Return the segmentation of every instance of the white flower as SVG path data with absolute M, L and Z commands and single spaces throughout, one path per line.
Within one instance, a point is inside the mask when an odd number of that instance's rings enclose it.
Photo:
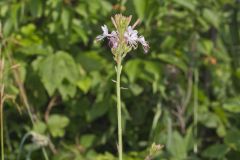
M 106 25 L 105 25 L 101 27 L 103 31 L 103 34 L 96 37 L 96 40 L 99 41 L 105 39 L 103 38 L 108 38 L 109 40 L 109 46 L 112 48 L 117 48 L 119 40 L 118 35 L 119 34 L 115 31 L 112 31 L 110 35 L 108 32 L 108 29 Z
M 130 25 L 127 29 L 127 30 L 124 34 L 125 40 L 126 38 L 126 41 L 129 45 L 135 49 L 137 48 L 137 44 L 138 34 L 137 36 L 138 32 L 137 30 L 133 30 L 131 26 Z
M 116 31 L 112 31 L 108 38 L 109 40 L 109 46 L 112 48 L 117 48 L 119 40 L 118 35 Z
M 133 30 L 133 29 L 130 25 L 127 29 L 127 30 L 124 34 L 124 36 L 128 45 L 129 45 L 133 48 L 136 49 L 138 44 L 138 42 L 142 44 L 145 54 L 146 53 L 148 52 L 149 46 L 147 42 L 146 42 L 144 37 L 142 36 L 138 37 L 138 32 L 137 30 Z
M 106 25 L 105 25 L 101 26 L 101 27 L 103 31 L 103 34 L 96 37 L 96 40 L 99 41 L 107 37 L 108 35 L 109 37 L 108 30 L 108 29 Z
M 148 42 L 144 40 L 146 39 L 142 36 L 141 35 L 138 39 L 138 43 L 139 41 L 142 45 L 145 53 L 147 53 L 150 47 L 149 46 Z
M 149 49 L 149 46 L 147 42 L 143 36 L 138 36 L 138 31 L 133 29 L 133 27 L 132 26 L 128 26 L 127 29 L 124 34 L 124 38 L 127 45 L 132 48 L 135 49 L 138 47 L 138 43 L 141 43 L 143 47 L 145 53 L 147 53 Z M 116 31 L 112 31 L 110 34 L 106 25 L 102 25 L 104 26 L 101 26 L 103 32 L 104 33 L 96 37 L 96 40 L 99 41 L 105 39 L 103 38 L 108 38 L 109 42 L 108 43 L 111 48 L 117 48 L 119 43 L 119 33 Z

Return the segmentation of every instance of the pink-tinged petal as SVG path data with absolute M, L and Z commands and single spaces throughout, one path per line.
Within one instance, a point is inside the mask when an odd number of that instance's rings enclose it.
M 103 40 L 105 38 L 109 35 L 108 33 L 108 29 L 106 25 L 102 25 L 104 26 L 101 26 L 103 33 L 103 34 L 96 37 L 96 40 L 99 41 Z
M 108 36 L 108 29 L 106 25 L 105 25 L 101 26 L 101 27 L 103 31 L 103 35 Z
M 137 48 L 138 35 L 136 34 L 138 34 L 137 30 L 133 30 L 131 26 L 130 26 L 126 29 L 128 30 L 124 33 L 124 37 L 127 43 L 128 44 L 135 49 Z
M 145 53 L 147 53 L 150 47 L 149 46 L 148 42 L 144 40 L 146 39 L 142 36 L 141 35 L 138 39 L 138 43 L 139 41 L 142 45 Z
M 115 49 L 116 48 L 118 47 L 118 39 L 114 37 L 110 37 L 109 40 L 109 45 L 110 47 Z
M 100 41 L 106 37 L 102 35 L 100 35 L 95 38 L 97 39 L 95 40 Z
M 129 35 L 133 36 L 137 36 L 138 32 L 137 30 L 133 30 L 131 26 L 128 26 L 127 31 Z
M 143 46 L 144 52 L 147 53 L 148 53 L 149 49 L 150 48 L 148 44 L 144 45 Z
M 109 46 L 112 48 L 117 48 L 119 42 L 118 33 L 116 31 L 112 31 L 111 34 L 108 35 L 109 42 Z
M 116 31 L 112 31 L 111 34 L 107 35 L 110 37 L 114 37 L 118 39 L 118 35 Z

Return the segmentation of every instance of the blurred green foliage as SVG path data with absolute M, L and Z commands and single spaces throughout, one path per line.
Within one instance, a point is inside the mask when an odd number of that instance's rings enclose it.
M 95 43 L 95 37 L 101 33 L 101 25 L 106 24 L 111 27 L 110 17 L 114 14 L 121 12 L 126 15 L 133 15 L 134 21 L 139 17 L 142 21 L 139 31 L 150 43 L 150 54 L 142 54 L 143 50 L 136 50 L 129 54 L 124 64 L 124 69 L 122 79 L 123 86 L 129 90 L 122 90 L 125 160 L 142 160 L 148 155 L 148 149 L 153 142 L 165 145 L 164 150 L 155 158 L 163 160 L 196 160 L 201 159 L 238 160 L 240 156 L 240 66 L 240 52 L 239 18 L 240 1 L 234 0 L 122 0 L 122 7 L 119 1 L 109 0 L 1 0 L 0 5 L 0 17 L 3 28 L 3 37 L 1 41 L 5 62 L 4 82 L 6 87 L 5 94 L 12 98 L 6 100 L 4 106 L 4 128 L 6 160 L 15 160 L 19 151 L 19 147 L 22 137 L 27 133 L 32 131 L 49 137 L 54 148 L 46 147 L 50 160 L 114 160 L 117 153 L 117 135 L 115 86 L 112 81 L 115 77 L 114 63 L 108 44 Z M 30 138 L 24 146 L 22 158 L 44 159 L 39 148 L 29 150 Z M 26 110 L 27 104 L 30 108 L 36 123 L 32 125 Z

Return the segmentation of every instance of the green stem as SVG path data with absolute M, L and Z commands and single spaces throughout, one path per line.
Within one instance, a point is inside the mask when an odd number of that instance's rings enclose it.
M 117 109 L 118 125 L 118 141 L 119 145 L 118 143 L 119 160 L 122 160 L 122 154 L 123 150 L 122 141 L 122 123 L 121 106 L 121 91 L 120 80 L 121 72 L 122 68 L 121 61 L 122 60 L 120 56 L 119 57 L 117 63 L 117 71 L 116 69 L 117 75 L 117 80 L 116 84 L 117 92 Z
M 44 147 L 43 146 L 42 150 L 45 160 L 49 160 L 48 155 Z
M 4 149 L 3 136 L 3 107 L 2 102 L 0 107 L 2 108 L 0 108 L 1 116 L 0 114 L 1 118 L 1 125 L 0 123 L 1 127 L 1 153 L 2 157 L 1 155 L 1 160 L 4 160 Z
M 3 112 L 4 96 L 4 91 L 3 76 L 4 61 L 2 53 L 2 45 L 4 44 L 0 44 L 0 55 L 2 63 L 0 67 L 3 68 L 0 71 L 0 122 L 1 120 L 0 124 L 1 128 L 0 127 L 1 131 L 1 160 L 4 160 L 4 134 L 3 129 L 4 131 L 3 122 Z M 1 22 L 0 24 L 0 37 L 1 35 Z
M 194 87 L 195 87 L 194 90 L 194 128 L 193 126 L 194 131 L 194 135 L 196 139 L 194 143 L 194 153 L 197 153 L 198 152 L 197 139 L 197 131 L 198 115 L 198 71 L 199 70 L 195 69 L 194 74 L 194 84 L 195 82 Z
M 20 143 L 19 151 L 18 155 L 17 160 L 20 160 L 21 155 L 23 147 L 24 144 L 28 137 L 31 136 L 31 133 L 26 133 L 23 137 Z

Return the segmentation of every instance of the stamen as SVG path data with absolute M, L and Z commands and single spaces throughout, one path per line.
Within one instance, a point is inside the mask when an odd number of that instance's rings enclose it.
M 127 26 L 129 26 L 130 23 L 132 18 L 132 16 L 131 14 L 128 18 L 128 22 Z
M 117 30 L 117 26 L 114 18 L 112 16 L 111 18 L 112 22 L 114 25 Z
M 132 27 L 133 30 L 138 24 L 141 24 L 139 23 L 141 22 L 139 18 L 134 24 Z

